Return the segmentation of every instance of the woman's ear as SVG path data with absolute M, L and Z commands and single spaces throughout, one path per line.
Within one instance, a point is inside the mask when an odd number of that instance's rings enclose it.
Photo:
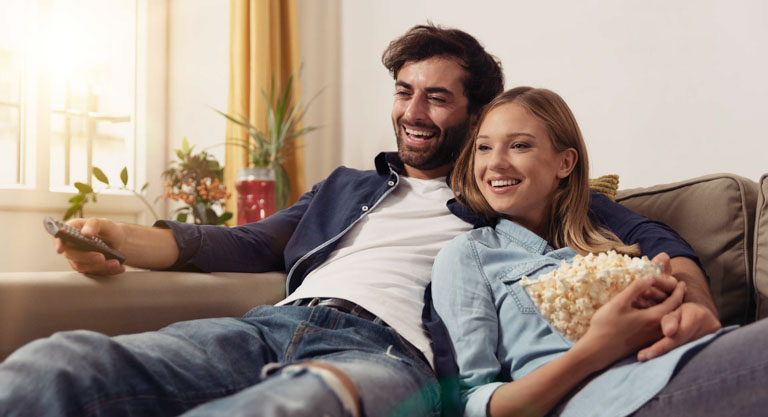
M 575 167 L 578 161 L 579 156 L 577 151 L 573 148 L 569 148 L 560 153 L 561 159 L 560 166 L 557 173 L 557 179 L 563 179 L 568 177 Z

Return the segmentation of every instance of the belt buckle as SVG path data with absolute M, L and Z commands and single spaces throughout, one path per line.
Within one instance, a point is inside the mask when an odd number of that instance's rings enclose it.
M 316 297 L 315 297 L 311 299 L 307 305 L 306 303 L 306 307 L 313 307 L 317 305 L 321 300 L 320 298 Z

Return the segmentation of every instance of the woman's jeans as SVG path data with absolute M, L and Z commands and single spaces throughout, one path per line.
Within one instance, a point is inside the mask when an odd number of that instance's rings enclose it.
M 638 417 L 683 416 L 751 416 L 766 415 L 768 376 L 768 319 L 764 319 L 725 334 L 679 365 L 672 379 L 658 394 L 638 410 L 633 416 Z
M 240 318 L 215 318 L 176 323 L 159 331 L 111 338 L 89 331 L 64 332 L 31 343 L 15 352 L 0 365 L 0 416 L 13 416 L 342 416 L 349 415 L 342 389 L 320 373 L 300 364 L 310 361 L 322 362 L 343 371 L 354 383 L 361 398 L 362 413 L 366 416 L 408 416 L 437 415 L 439 410 L 438 384 L 431 369 L 418 351 L 390 328 L 325 307 L 261 306 Z

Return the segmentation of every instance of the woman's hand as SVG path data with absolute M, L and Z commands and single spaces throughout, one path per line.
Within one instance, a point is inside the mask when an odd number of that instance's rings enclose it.
M 662 318 L 679 307 L 682 303 L 686 287 L 684 282 L 677 282 L 673 291 L 665 300 L 653 306 L 645 308 L 639 308 L 636 303 L 650 288 L 657 284 L 657 278 L 635 280 L 625 289 L 597 311 L 590 321 L 590 328 L 574 347 L 584 348 L 594 353 L 590 357 L 595 361 L 595 369 L 602 369 L 614 362 L 636 352 L 641 349 L 657 341 L 663 336 L 661 324 Z

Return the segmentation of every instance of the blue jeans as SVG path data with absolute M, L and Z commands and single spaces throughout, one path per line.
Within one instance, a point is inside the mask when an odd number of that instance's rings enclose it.
M 768 402 L 765 391 L 768 381 L 768 319 L 764 319 L 728 333 L 716 339 L 679 366 L 670 382 L 652 399 L 632 415 L 635 417 L 690 416 L 754 416 L 765 415 Z
M 338 392 L 326 379 L 302 366 L 285 366 L 310 361 L 326 363 L 341 370 L 351 378 L 360 394 L 362 414 L 366 416 L 418 416 L 439 414 L 438 384 L 431 369 L 416 349 L 390 328 L 325 307 L 261 306 L 240 318 L 204 319 L 177 323 L 156 332 L 110 337 L 87 331 L 64 332 L 31 343 L 15 352 L 0 365 L 0 416 L 259 416 L 288 415 L 292 416 L 347 415 Z

